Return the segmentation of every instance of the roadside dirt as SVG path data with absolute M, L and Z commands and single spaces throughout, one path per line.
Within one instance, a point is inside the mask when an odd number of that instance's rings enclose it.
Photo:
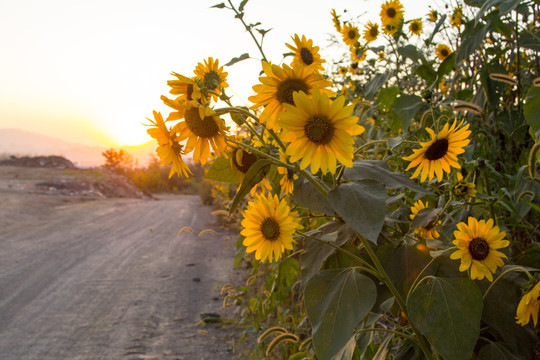
M 194 360 L 240 358 L 234 345 L 238 335 L 232 326 L 219 323 L 201 324 L 201 314 L 210 313 L 226 318 L 232 316 L 221 311 L 222 299 L 219 290 L 224 283 L 233 282 L 239 275 L 233 268 L 235 235 L 210 225 L 214 222 L 210 207 L 202 205 L 198 196 L 160 196 L 155 199 L 143 198 L 106 198 L 98 194 L 74 192 L 71 196 L 53 189 L 40 190 L 35 184 L 45 179 L 41 169 L 28 173 L 6 166 L 0 167 L 0 358 L 8 360 L 95 359 L 163 359 Z M 208 234 L 198 237 L 199 232 L 208 228 L 216 231 L 217 235 Z M 183 226 L 190 226 L 195 232 L 177 233 Z

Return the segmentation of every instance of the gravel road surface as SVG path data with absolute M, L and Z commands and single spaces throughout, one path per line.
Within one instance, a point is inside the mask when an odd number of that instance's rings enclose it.
M 234 331 L 217 324 L 200 325 L 201 313 L 220 313 L 222 298 L 219 293 L 220 284 L 229 282 L 233 270 L 234 236 L 209 225 L 214 222 L 210 207 L 202 205 L 198 196 L 166 196 L 157 200 L 121 199 L 77 200 L 72 197 L 0 192 L 0 360 L 96 359 L 166 359 L 234 359 Z M 202 229 L 212 228 L 219 233 L 196 236 Z M 190 226 L 196 233 L 177 233 L 183 226 Z

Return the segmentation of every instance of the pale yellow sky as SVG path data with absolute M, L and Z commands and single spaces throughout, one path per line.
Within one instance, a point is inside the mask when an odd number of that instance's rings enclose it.
M 160 95 L 169 93 L 166 83 L 171 70 L 191 77 L 196 64 L 209 56 L 219 59 L 221 64 L 245 52 L 258 59 L 260 55 L 250 38 L 229 10 L 209 8 L 222 0 L 1 0 L 0 6 L 0 128 L 17 128 L 87 145 L 115 146 L 142 143 L 150 139 L 141 124 L 156 110 L 166 114 L 170 110 L 160 101 Z M 322 48 L 328 44 L 327 39 L 334 32 L 329 11 L 334 8 L 340 13 L 347 8 L 353 16 L 369 13 L 360 18 L 361 24 L 378 18 L 381 0 L 336 0 L 332 1 L 302 0 L 250 0 L 246 6 L 246 20 L 252 22 L 261 21 L 266 28 L 274 28 L 266 37 L 264 45 L 266 54 L 271 61 L 279 63 L 287 49 L 285 45 L 295 33 L 304 34 Z M 234 102 L 244 105 L 258 79 L 260 61 L 249 59 L 225 70 L 229 72 L 229 94 L 235 95 Z M 406 20 L 426 15 L 428 0 L 404 0 Z

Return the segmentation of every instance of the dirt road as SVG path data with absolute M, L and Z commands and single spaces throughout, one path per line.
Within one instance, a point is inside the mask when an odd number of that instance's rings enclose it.
M 234 359 L 233 332 L 216 325 L 197 326 L 202 312 L 220 313 L 222 299 L 218 284 L 228 282 L 233 269 L 234 238 L 214 227 L 219 235 L 196 235 L 214 221 L 210 214 L 211 208 L 202 205 L 198 196 L 165 197 L 157 200 L 123 199 L 106 199 L 82 201 L 68 197 L 33 194 L 11 194 L 2 192 L 0 204 L 0 360 L 93 359 L 187 359 Z M 177 234 L 184 225 L 195 229 L 195 235 L 188 232 Z M 198 330 L 208 331 L 207 335 L 200 334 Z

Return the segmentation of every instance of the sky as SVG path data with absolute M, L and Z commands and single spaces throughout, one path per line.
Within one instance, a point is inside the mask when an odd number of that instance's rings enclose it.
M 160 111 L 166 116 L 170 110 L 160 101 L 160 95 L 168 95 L 167 81 L 172 71 L 191 77 L 197 64 L 211 56 L 223 63 L 246 52 L 251 58 L 224 69 L 229 73 L 227 94 L 232 95 L 235 105 L 249 105 L 247 98 L 253 94 L 252 86 L 258 83 L 261 56 L 249 35 L 230 10 L 210 8 L 221 0 L 0 0 L 0 128 L 17 128 L 85 145 L 112 146 L 141 144 L 151 139 L 146 133 L 146 117 L 152 117 L 152 110 Z M 336 36 L 329 11 L 334 7 L 339 14 L 348 9 L 341 19 L 359 18 L 359 24 L 365 24 L 369 20 L 378 20 L 382 0 L 250 0 L 245 7 L 245 20 L 250 23 L 261 22 L 264 29 L 273 29 L 265 36 L 263 48 L 270 61 L 280 63 L 293 34 L 305 35 L 323 49 L 328 48 L 331 33 Z M 429 0 L 403 0 L 406 20 L 418 17 L 426 18 Z M 323 56 L 332 56 L 332 48 L 322 52 Z M 237 6 L 240 0 L 232 0 Z

